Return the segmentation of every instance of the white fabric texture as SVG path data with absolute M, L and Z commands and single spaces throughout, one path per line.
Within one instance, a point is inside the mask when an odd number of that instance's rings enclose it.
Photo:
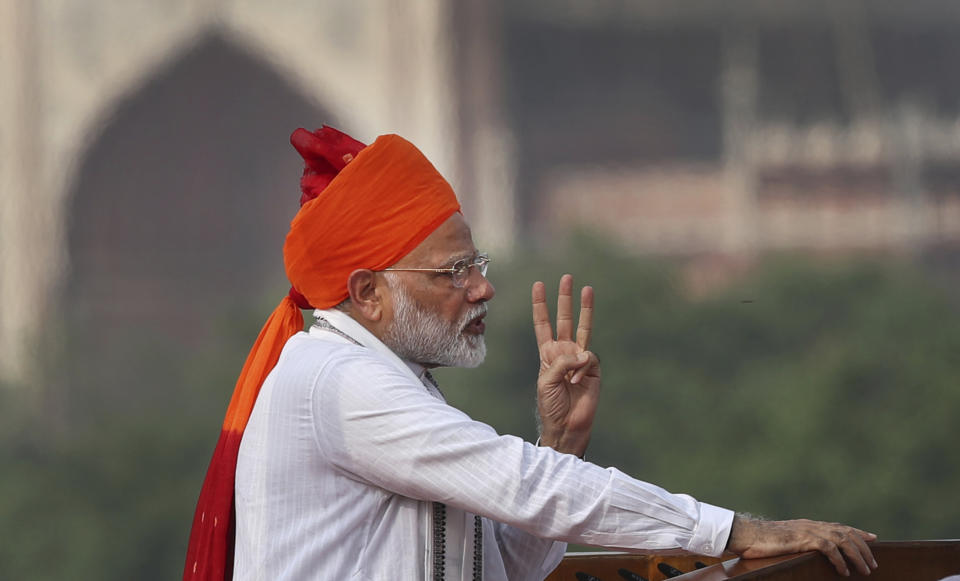
M 332 309 L 318 313 L 361 345 L 317 327 L 290 339 L 262 388 L 241 442 L 236 477 L 235 580 L 424 580 L 433 578 L 432 501 L 447 504 L 445 580 L 473 579 L 473 513 L 483 516 L 483 578 L 488 581 L 541 580 L 558 564 L 566 547 L 564 541 L 618 548 L 681 548 L 707 555 L 720 555 L 726 544 L 734 513 L 631 478 L 616 469 L 601 467 L 509 435 L 502 435 L 445 403 L 440 392 L 423 380 L 424 368 L 404 362 L 348 315 Z

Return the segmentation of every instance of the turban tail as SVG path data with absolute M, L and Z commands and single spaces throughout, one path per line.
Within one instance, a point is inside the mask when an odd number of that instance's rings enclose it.
M 304 158 L 305 167 L 301 183 L 301 208 L 293 221 L 284 246 L 286 273 L 293 287 L 270 316 L 252 348 L 235 387 L 196 508 L 184 572 L 184 580 L 220 581 L 232 578 L 235 517 L 234 512 L 234 490 L 237 459 L 241 439 L 263 381 L 276 364 L 286 341 L 305 326 L 300 308 L 330 308 L 348 298 L 347 279 L 355 269 L 381 270 L 399 261 L 460 208 L 452 188 L 414 145 L 395 135 L 381 136 L 369 147 L 334 129 L 325 127 L 312 133 L 300 128 L 291 135 L 291 143 Z

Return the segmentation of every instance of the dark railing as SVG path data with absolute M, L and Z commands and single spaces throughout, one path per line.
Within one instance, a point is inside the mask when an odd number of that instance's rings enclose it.
M 681 581 L 724 581 L 728 580 L 775 581 L 866 579 L 873 581 L 936 581 L 951 575 L 960 575 L 960 540 L 938 540 L 934 541 L 880 541 L 872 543 L 871 547 L 880 567 L 868 577 L 852 572 L 851 577 L 844 577 L 837 573 L 824 556 L 814 552 L 763 559 L 741 559 L 728 554 L 722 558 L 708 558 L 680 551 L 642 551 L 627 553 L 573 553 L 568 555 L 546 581 L 660 581 L 666 579 Z

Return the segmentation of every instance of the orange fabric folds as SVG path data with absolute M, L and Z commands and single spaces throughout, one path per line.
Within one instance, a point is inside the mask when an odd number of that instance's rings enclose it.
M 184 572 L 184 580 L 222 581 L 232 578 L 234 539 L 234 490 L 238 453 L 241 439 L 264 380 L 276 364 L 286 340 L 303 329 L 302 298 L 315 308 L 330 308 L 347 298 L 346 280 L 352 271 L 361 268 L 377 270 L 389 267 L 413 249 L 460 207 L 450 185 L 412 144 L 395 135 L 382 136 L 369 147 L 332 128 L 325 127 L 312 133 L 299 128 L 290 139 L 307 164 L 301 182 L 301 209 L 293 221 L 283 250 L 287 274 L 295 290 L 277 306 L 253 345 L 234 390 L 196 508 Z
M 316 308 L 330 308 L 347 298 L 346 281 L 352 271 L 359 268 L 378 270 L 391 266 L 414 248 L 435 229 L 460 208 L 452 188 L 417 148 L 399 136 L 386 134 L 361 151 L 340 173 L 318 197 L 306 203 L 293 221 L 284 249 L 286 272 L 293 286 Z
M 264 379 L 276 364 L 286 340 L 303 329 L 304 322 L 300 310 L 289 297 L 285 297 L 274 311 L 261 331 L 248 356 L 234 390 L 198 501 L 192 527 L 183 579 L 212 580 L 220 581 L 232 578 L 234 527 L 234 485 L 239 446 L 243 432 Z

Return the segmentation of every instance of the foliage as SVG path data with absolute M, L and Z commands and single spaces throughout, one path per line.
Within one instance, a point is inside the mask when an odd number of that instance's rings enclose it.
M 181 575 L 193 510 L 238 370 L 259 328 L 262 309 L 257 312 L 232 313 L 219 324 L 208 349 L 192 353 L 150 333 L 132 332 L 111 344 L 118 351 L 105 357 L 102 347 L 66 332 L 65 347 L 45 382 L 70 388 L 49 394 L 39 406 L 27 405 L 12 396 L 26 387 L 0 391 L 7 396 L 0 410 L 0 460 L 5 470 L 0 482 L 0 563 L 0 579 L 48 580 L 71 579 L 174 579 Z
M 686 298 L 671 266 L 626 255 L 585 237 L 561 253 L 519 255 L 490 269 L 499 293 L 488 316 L 488 363 L 476 370 L 441 370 L 438 374 L 449 401 L 500 430 L 535 439 L 533 393 L 538 359 L 529 314 L 529 283 L 541 278 L 553 294 L 560 274 L 568 270 L 597 289 L 594 347 L 603 360 L 604 392 L 588 459 L 709 502 L 778 518 L 803 516 L 851 522 L 890 538 L 957 537 L 960 509 L 953 497 L 960 485 L 960 428 L 954 416 L 960 408 L 960 316 L 945 296 L 908 265 L 877 262 L 814 263 L 787 257 L 771 260 L 725 291 L 697 302 Z M 38 406 L 15 397 L 27 388 L 0 388 L 0 538 L 0 579 L 167 579 L 179 576 L 194 504 L 236 374 L 271 305 L 231 313 L 215 326 L 205 349 L 192 351 L 145 333 L 131 331 L 112 352 L 102 353 L 88 335 L 76 329 L 65 332 L 63 356 L 51 364 L 47 393 Z
M 578 283 L 591 283 L 597 290 L 594 348 L 603 362 L 604 392 L 588 457 L 597 464 L 616 466 L 635 476 L 713 503 L 775 518 L 807 517 L 851 522 L 888 538 L 956 538 L 960 513 L 952 494 L 960 485 L 960 427 L 954 418 L 960 407 L 960 317 L 944 295 L 908 265 L 876 262 L 814 263 L 788 257 L 774 258 L 732 288 L 696 303 L 682 296 L 673 271 L 662 264 L 630 258 L 583 241 L 565 253 L 563 262 L 524 257 L 496 270 L 501 291 L 488 318 L 488 364 L 476 371 L 448 370 L 441 376 L 450 400 L 501 431 L 536 438 L 531 417 L 537 358 L 530 324 L 528 284 L 546 273 L 552 292 L 563 269 L 578 273 Z

